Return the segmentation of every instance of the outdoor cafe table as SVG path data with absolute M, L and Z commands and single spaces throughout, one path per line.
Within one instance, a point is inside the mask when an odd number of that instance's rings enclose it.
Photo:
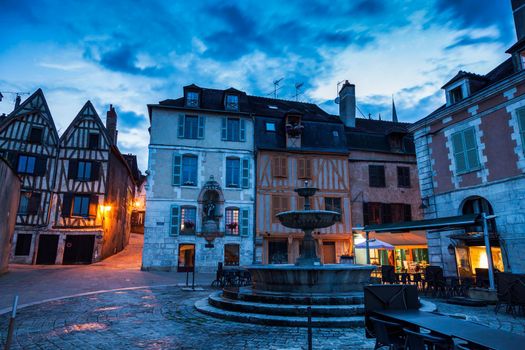
M 511 350 L 516 349 L 525 349 L 525 336 L 491 328 L 486 326 L 463 320 L 433 313 L 416 310 L 373 310 L 374 313 L 386 319 L 394 321 L 403 325 L 415 325 L 445 336 L 457 338 L 464 340 L 472 344 L 476 344 L 491 349 Z

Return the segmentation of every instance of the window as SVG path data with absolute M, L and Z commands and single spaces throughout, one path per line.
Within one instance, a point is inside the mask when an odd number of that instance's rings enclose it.
M 226 161 L 226 187 L 240 187 L 240 159 L 238 158 L 227 158 Z
M 385 187 L 385 169 L 383 165 L 369 165 L 369 183 L 370 187 Z
M 201 116 L 187 115 L 179 115 L 178 124 L 178 137 L 188 139 L 200 139 L 204 138 L 204 125 L 205 117 Z
M 240 248 L 239 244 L 225 244 L 224 247 L 224 265 L 227 266 L 239 266 L 240 256 Z
M 300 157 L 297 161 L 298 168 L 297 169 L 297 177 L 300 179 L 311 179 L 312 175 L 311 159 L 301 158 Z
M 18 162 L 17 172 L 20 174 L 35 174 L 36 158 L 35 156 L 19 155 Z
M 197 92 L 193 92 L 189 91 L 186 95 L 186 106 L 193 107 L 198 107 L 199 105 L 199 93 Z
M 232 110 L 236 111 L 239 109 L 239 105 L 238 96 L 236 95 L 227 95 L 226 98 L 226 109 L 228 110 Z
M 74 197 L 72 214 L 73 216 L 84 217 L 88 217 L 89 215 L 90 200 L 90 196 L 84 195 L 76 195 Z
M 31 244 L 32 240 L 32 234 L 17 234 L 17 240 L 15 248 L 15 255 L 18 256 L 28 256 L 30 253 Z
M 275 157 L 273 158 L 272 159 L 272 176 L 275 177 L 286 177 L 288 176 L 287 169 L 287 158 L 285 157 Z
M 222 118 L 222 124 L 221 139 L 224 141 L 245 142 L 245 132 L 246 134 L 245 125 L 245 120 L 237 118 Z
M 462 131 L 452 134 L 452 143 L 455 163 L 456 169 L 456 173 L 463 173 L 477 170 L 480 166 L 478 154 L 477 143 L 474 127 L 471 127 Z
M 342 214 L 341 198 L 337 197 L 325 197 L 325 210 L 338 212 Z M 342 215 L 341 215 L 338 221 L 342 222 Z
M 278 224 L 279 220 L 276 216 L 277 214 L 281 212 L 288 211 L 290 206 L 289 205 L 289 197 L 276 195 L 272 195 L 272 222 Z
M 525 69 L 525 51 L 521 51 L 519 55 L 520 57 L 521 68 L 522 70 Z
M 266 122 L 265 127 L 266 127 L 266 131 L 269 132 L 275 132 L 276 130 L 276 124 L 273 122 Z
M 187 206 L 189 207 L 182 207 L 181 209 L 180 222 L 180 230 L 181 234 L 193 234 L 195 233 L 196 223 L 196 207 L 192 206 Z
M 92 174 L 92 166 L 91 162 L 82 161 L 78 161 L 77 180 L 84 181 L 86 181 L 91 180 Z
M 183 155 L 182 160 L 182 185 L 187 186 L 197 186 L 197 178 L 198 160 L 197 156 L 193 155 Z
M 20 197 L 18 212 L 19 215 L 36 215 L 40 207 L 41 197 L 41 193 L 32 192 L 28 192 L 22 191 Z
M 455 88 L 450 90 L 449 93 L 451 104 L 453 104 L 460 101 L 464 98 L 462 88 L 462 86 L 459 86 Z
M 408 167 L 397 167 L 398 187 L 403 187 L 408 188 L 411 186 L 410 179 L 410 168 Z
M 411 205 L 402 203 L 393 203 L 363 202 L 363 225 L 380 224 L 384 224 L 407 221 L 411 221 Z
M 522 109 L 518 109 L 516 113 L 517 113 L 519 128 L 520 136 L 521 134 L 522 147 L 525 153 L 525 108 Z
M 43 128 L 39 127 L 31 127 L 28 141 L 31 143 L 37 144 L 41 144 L 42 142 L 43 132 Z
M 178 267 L 177 272 L 190 272 L 194 271 L 195 257 L 195 244 L 180 244 L 178 252 Z
M 232 235 L 238 235 L 239 233 L 239 209 L 237 208 L 226 208 L 225 214 L 225 221 L 226 233 Z
M 88 143 L 88 148 L 91 149 L 99 149 L 99 134 L 95 133 L 91 133 L 89 134 Z

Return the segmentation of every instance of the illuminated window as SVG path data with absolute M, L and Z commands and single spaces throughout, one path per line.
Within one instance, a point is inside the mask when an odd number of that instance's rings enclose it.
M 234 235 L 238 235 L 239 233 L 239 209 L 237 208 L 226 208 L 225 215 L 225 221 L 226 233 L 229 234 Z
M 186 97 L 186 105 L 190 107 L 198 107 L 199 105 L 199 93 L 197 92 L 187 92 Z
M 193 234 L 195 233 L 196 219 L 196 207 L 190 206 L 186 207 L 182 207 L 181 209 L 180 226 L 180 230 L 181 234 Z

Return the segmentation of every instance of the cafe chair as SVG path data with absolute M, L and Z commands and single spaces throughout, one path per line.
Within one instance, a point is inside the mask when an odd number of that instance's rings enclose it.
M 525 277 L 521 276 L 519 276 L 516 280 L 512 287 L 511 292 L 511 301 L 514 306 L 515 304 L 518 309 L 519 313 L 524 314 L 525 310 Z
M 216 273 L 216 277 L 214 281 L 212 282 L 211 286 L 214 287 L 224 287 L 224 280 L 223 267 L 223 263 L 219 261 L 218 266 Z
M 383 320 L 374 317 L 370 317 L 373 326 L 373 330 L 376 340 L 374 350 L 382 347 L 387 346 L 391 349 L 395 350 L 404 348 L 405 341 L 405 337 L 402 326 L 396 323 Z
M 513 292 L 513 287 L 517 280 L 515 275 L 508 273 L 501 272 L 495 274 L 496 285 L 497 293 L 497 297 L 498 301 L 495 307 L 495 313 L 498 313 L 502 305 L 505 305 L 505 311 L 514 314 L 514 307 L 512 298 Z
M 397 278 L 395 272 L 395 267 L 391 265 L 382 265 L 381 268 L 381 273 L 382 283 L 384 284 L 386 283 L 393 284 L 397 283 Z
M 437 350 L 454 349 L 454 344 L 451 338 L 447 338 L 429 334 L 427 333 L 422 333 L 408 329 L 404 328 L 403 330 L 406 336 L 406 340 L 405 349 L 412 350 Z

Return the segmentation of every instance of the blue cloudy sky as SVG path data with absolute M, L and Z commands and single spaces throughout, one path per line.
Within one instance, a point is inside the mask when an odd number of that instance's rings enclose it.
M 184 85 L 192 83 L 207 87 L 224 88 L 232 86 L 257 95 L 265 95 L 273 91 L 273 79 L 284 78 L 278 93 L 280 98 L 293 98 L 295 83 L 304 83 L 300 100 L 318 103 L 329 112 L 336 113 L 338 108 L 333 102 L 339 81 L 347 79 L 356 84 L 358 105 L 364 113 L 390 118 L 391 95 L 394 94 L 399 117 L 402 121 L 415 121 L 439 106 L 444 100 L 440 87 L 460 69 L 485 74 L 506 58 L 505 50 L 516 40 L 509 0 L 383 0 L 307 1 L 303 0 L 227 1 L 93 0 L 85 1 L 21 0 L 0 0 L 0 91 L 32 92 L 41 86 L 44 91 L 59 131 L 63 131 L 88 98 L 92 101 L 103 119 L 109 103 L 116 105 L 119 116 L 119 145 L 122 151 L 139 153 L 141 169 L 145 169 L 147 159 L 148 125 L 146 104 L 180 96 Z M 0 113 L 8 113 L 13 109 L 14 96 L 7 94 L 0 104 Z

